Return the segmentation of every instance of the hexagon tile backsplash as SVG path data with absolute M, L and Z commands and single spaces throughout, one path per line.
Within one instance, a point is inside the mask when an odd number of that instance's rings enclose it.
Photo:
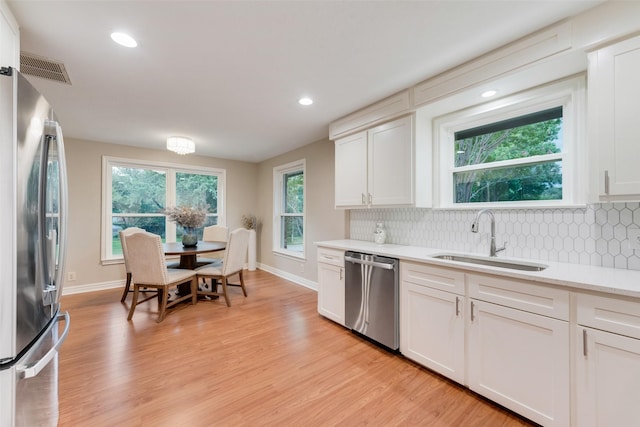
M 585 208 L 547 209 L 495 209 L 496 245 L 501 248 L 506 241 L 506 250 L 500 256 L 553 261 L 636 270 L 640 270 L 640 250 L 635 251 L 630 248 L 628 230 L 640 228 L 640 203 L 629 203 L 613 203 L 589 205 Z M 478 210 L 436 210 L 416 208 L 401 208 L 387 209 L 350 210 L 350 239 L 373 241 L 376 222 L 383 222 L 387 235 L 386 242 L 390 243 L 461 251 L 489 255 L 490 222 L 488 216 L 480 218 L 479 233 L 471 233 L 471 224 Z

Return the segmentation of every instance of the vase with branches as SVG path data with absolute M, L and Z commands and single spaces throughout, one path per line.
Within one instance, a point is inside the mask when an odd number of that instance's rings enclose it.
M 164 210 L 165 214 L 170 221 L 174 222 L 182 227 L 184 231 L 182 237 L 182 242 L 185 247 L 196 246 L 197 244 L 197 229 L 205 225 L 207 212 L 206 207 L 196 206 L 177 206 L 175 207 L 169 207 Z

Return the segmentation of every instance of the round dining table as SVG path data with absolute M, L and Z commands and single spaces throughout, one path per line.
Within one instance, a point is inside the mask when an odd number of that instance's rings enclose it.
M 194 269 L 198 267 L 197 258 L 197 254 L 221 251 L 225 250 L 226 246 L 226 242 L 198 241 L 197 245 L 186 247 L 180 242 L 163 243 L 164 252 L 166 256 L 176 255 L 180 255 L 180 262 L 177 268 L 184 269 Z
M 193 270 L 199 266 L 197 262 L 197 254 L 207 253 L 221 251 L 226 249 L 226 242 L 198 241 L 197 245 L 185 247 L 181 242 L 177 242 L 163 243 L 163 247 L 165 255 L 180 255 L 180 262 L 177 268 L 182 269 L 189 269 Z M 178 287 L 178 294 L 183 295 L 187 294 L 190 292 L 188 284 L 180 284 Z

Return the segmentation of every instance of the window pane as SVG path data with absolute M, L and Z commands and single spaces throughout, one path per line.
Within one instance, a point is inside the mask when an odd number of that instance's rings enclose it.
M 165 207 L 166 198 L 165 194 L 166 188 L 166 176 L 164 172 L 149 169 L 135 168 L 131 168 L 112 166 L 112 213 L 157 213 L 162 212 Z
M 284 193 L 285 197 L 284 204 L 285 202 L 284 211 L 286 213 L 303 213 L 304 205 L 303 207 L 304 197 L 303 191 L 304 189 L 304 175 L 302 171 L 290 173 L 284 175 Z
M 556 161 L 530 165 L 509 167 L 488 170 L 454 173 L 454 181 L 455 203 L 469 203 L 492 202 L 536 200 L 562 200 L 562 176 L 561 161 Z
M 539 155 L 558 153 L 562 151 L 562 107 L 514 118 L 455 133 L 455 163 L 456 167 L 529 157 Z
M 290 251 L 303 252 L 303 216 L 286 216 L 281 218 L 281 228 L 282 232 L 281 247 Z
M 166 239 L 165 216 L 147 216 L 143 217 L 135 216 L 113 216 L 112 223 L 112 231 L 111 235 L 112 247 L 112 255 L 122 255 L 122 250 L 118 232 L 130 227 L 137 227 L 149 232 L 160 235 L 163 242 Z
M 209 213 L 218 213 L 218 177 L 211 175 L 187 173 L 178 172 L 176 175 L 176 198 L 178 206 L 206 206 Z

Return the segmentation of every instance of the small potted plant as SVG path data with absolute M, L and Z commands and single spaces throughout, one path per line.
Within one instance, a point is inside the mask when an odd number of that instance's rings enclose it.
M 247 258 L 248 270 L 251 271 L 255 271 L 256 267 L 257 250 L 256 235 L 257 225 L 258 227 L 258 221 L 255 215 L 251 214 L 247 214 L 242 216 L 242 223 L 245 228 L 249 230 L 248 254 Z
M 184 247 L 190 247 L 197 246 L 197 228 L 201 227 L 205 224 L 207 211 L 205 207 L 176 206 L 167 208 L 164 211 L 170 221 L 174 222 L 183 228 L 182 242 Z

